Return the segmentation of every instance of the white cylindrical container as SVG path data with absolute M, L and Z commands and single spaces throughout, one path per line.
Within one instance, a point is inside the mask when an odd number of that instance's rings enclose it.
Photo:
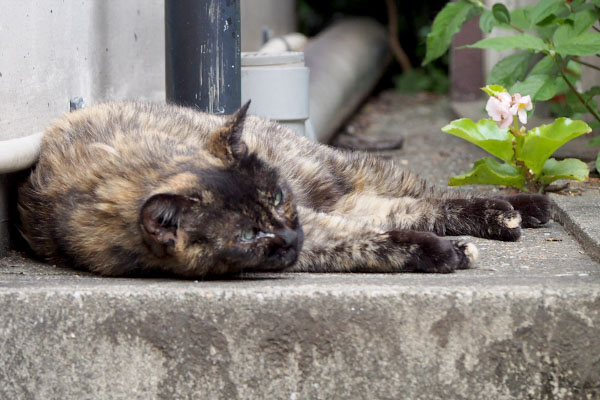
M 300 136 L 305 136 L 310 140 L 315 141 L 314 135 L 310 135 L 311 130 L 304 129 L 309 115 L 309 70 L 304 63 L 304 52 L 260 53 L 252 53 L 242 53 L 241 90 L 242 104 L 251 99 L 251 103 L 248 113 L 275 120 L 292 129 Z

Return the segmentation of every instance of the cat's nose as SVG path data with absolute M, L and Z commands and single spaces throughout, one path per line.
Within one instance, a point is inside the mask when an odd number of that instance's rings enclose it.
M 294 230 L 285 228 L 275 232 L 276 239 L 279 239 L 281 247 L 288 248 L 296 245 L 298 240 L 298 233 Z

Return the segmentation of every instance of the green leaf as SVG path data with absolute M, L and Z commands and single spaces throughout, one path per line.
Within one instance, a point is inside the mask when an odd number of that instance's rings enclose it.
M 464 174 L 456 176 L 450 178 L 448 184 L 452 186 L 456 186 L 472 184 L 504 185 L 522 189 L 524 187 L 525 179 L 516 168 L 504 163 L 500 163 L 491 157 L 486 157 L 475 162 L 473 167 Z
M 570 90 L 566 95 L 566 99 L 567 103 L 571 108 L 573 113 L 579 113 L 584 114 L 588 112 L 588 110 L 585 105 L 587 105 L 594 109 L 598 109 L 598 104 L 594 97 L 600 93 L 600 87 L 594 86 L 589 90 L 585 92 L 580 94 L 586 104 L 582 104 L 577 95 Z
M 599 152 L 597 157 L 595 167 L 596 165 L 596 170 L 599 174 L 600 172 L 600 152 Z
M 556 93 L 555 78 L 547 75 L 532 75 L 530 74 L 525 81 L 517 82 L 510 88 L 509 92 L 513 93 L 519 93 L 522 95 L 530 95 L 533 101 L 544 101 L 553 98 Z
M 585 163 L 577 159 L 570 158 L 559 161 L 553 158 L 549 158 L 543 166 L 542 175 L 539 180 L 545 185 L 547 185 L 552 182 L 559 179 L 572 179 L 580 181 L 583 181 L 587 179 L 589 175 L 589 169 Z
M 479 22 L 480 29 L 481 29 L 483 33 L 489 34 L 496 25 L 497 27 L 497 22 L 492 13 L 493 12 L 489 10 L 485 10 L 480 17 Z
M 598 136 L 590 140 L 587 144 L 589 146 L 600 146 L 600 136 Z
M 538 61 L 529 73 L 531 75 L 541 75 L 543 74 L 554 75 L 558 72 L 558 68 L 555 61 L 549 56 L 545 56 L 539 61 Z
M 579 79 L 581 78 L 582 70 L 582 65 L 570 59 L 567 63 L 565 73 L 570 77 L 574 79 Z
M 495 19 L 498 23 L 504 23 L 509 24 L 511 20 L 510 19 L 510 14 L 508 10 L 504 4 L 500 3 L 497 3 L 493 5 L 492 9 L 492 13 Z
M 537 52 L 550 50 L 547 44 L 539 38 L 529 34 L 524 33 L 517 35 L 511 36 L 495 37 L 483 39 L 473 44 L 462 47 L 472 48 L 491 49 L 499 51 L 513 49 L 519 49 L 536 51 Z
M 522 78 L 527 70 L 532 54 L 528 52 L 520 52 L 506 57 L 498 62 L 491 71 L 487 79 L 487 83 L 496 83 L 505 86 L 511 86 L 518 80 Z
M 539 176 L 546 161 L 556 150 L 569 141 L 584 134 L 591 132 L 589 127 L 584 121 L 576 121 L 566 118 L 558 118 L 552 124 L 544 125 L 530 130 L 517 147 L 517 156 L 519 160 L 524 162 L 533 172 L 535 176 Z
M 566 82 L 563 80 L 562 76 L 557 76 L 554 82 L 557 94 L 566 93 L 570 93 L 570 89 Z M 571 81 L 572 83 L 576 83 L 572 80 Z
M 495 96 L 500 93 L 508 91 L 503 87 L 503 86 L 495 84 L 491 84 L 493 85 L 488 85 L 482 88 L 480 88 L 490 96 L 490 97 Z
M 530 17 L 533 7 L 525 7 L 519 8 L 514 10 L 511 14 L 511 20 L 513 25 L 523 30 L 529 30 L 531 27 L 531 17 Z
M 536 24 L 538 28 L 539 27 L 545 28 L 558 22 L 562 20 L 556 16 L 557 15 L 551 14 Z
M 573 22 L 573 27 L 576 34 L 579 34 L 588 31 L 598 19 L 600 16 L 600 12 L 596 9 L 587 9 L 573 14 L 569 17 Z
M 557 14 L 564 6 L 564 0 L 541 0 L 531 11 L 530 17 L 532 22 L 535 24 L 539 23 L 549 16 L 553 14 Z
M 574 37 L 578 36 L 578 34 L 572 26 L 568 24 L 563 24 L 557 28 L 553 35 L 552 39 L 554 46 L 558 46 L 563 43 L 567 42 Z
M 481 120 L 476 123 L 469 119 L 464 118 L 453 121 L 449 124 L 443 127 L 441 131 L 452 134 L 468 141 L 480 147 L 496 157 L 508 162 L 512 160 L 513 156 L 512 137 L 507 128 L 503 129 L 499 128 L 494 120 L 488 119 Z
M 426 56 L 423 65 L 425 65 L 444 54 L 447 50 L 451 42 L 453 35 L 458 32 L 471 13 L 477 10 L 476 6 L 466 1 L 457 1 L 455 2 L 449 2 L 437 15 L 434 20 L 431 31 L 427 36 L 427 45 Z
M 554 48 L 556 52 L 562 55 L 563 57 L 569 55 L 579 56 L 594 55 L 600 52 L 600 34 L 588 32 L 585 32 L 579 35 L 570 37 L 559 44 L 556 44 Z

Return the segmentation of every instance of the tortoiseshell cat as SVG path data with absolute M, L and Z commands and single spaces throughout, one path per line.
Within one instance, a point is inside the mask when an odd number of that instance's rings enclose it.
M 515 241 L 521 236 L 521 226 L 537 227 L 550 219 L 550 203 L 544 196 L 523 194 L 504 198 L 462 197 L 430 187 L 392 162 L 365 154 L 342 152 L 327 146 L 312 143 L 274 122 L 246 115 L 247 104 L 232 116 L 215 116 L 176 106 L 124 102 L 103 104 L 74 112 L 53 123 L 44 134 L 40 159 L 28 181 L 20 188 L 19 203 L 23 234 L 35 252 L 49 262 L 78 267 L 109 276 L 163 273 L 192 277 L 260 270 L 332 272 L 449 272 L 470 267 L 477 257 L 477 248 L 466 241 L 442 239 L 437 235 L 471 235 L 492 239 Z

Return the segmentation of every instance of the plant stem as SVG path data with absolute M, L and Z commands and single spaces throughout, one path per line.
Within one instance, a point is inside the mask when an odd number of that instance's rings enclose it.
M 598 115 L 597 111 L 592 108 L 585 100 L 569 80 L 561 69 L 560 73 L 563 79 L 567 84 L 571 90 L 576 96 L 582 104 L 594 117 L 596 120 L 600 122 L 600 115 Z
M 510 26 L 514 29 L 520 33 L 524 33 L 526 32 L 513 24 L 511 23 L 510 22 Z
M 393 54 L 396 59 L 401 66 L 403 72 L 405 73 L 412 70 L 412 66 L 408 57 L 401 45 L 398 39 L 398 12 L 395 0 L 386 0 L 386 4 L 388 16 L 388 41 Z
M 600 67 L 580 60 L 575 58 L 573 58 L 572 61 L 576 62 L 582 65 L 584 65 L 590 68 L 592 68 L 596 70 L 600 70 Z

